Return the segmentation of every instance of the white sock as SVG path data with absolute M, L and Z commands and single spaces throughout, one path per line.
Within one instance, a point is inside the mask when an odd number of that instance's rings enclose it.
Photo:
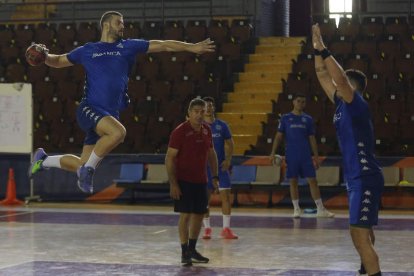
M 210 217 L 205 218 L 203 220 L 203 224 L 205 228 L 211 228 L 210 223 Z
M 294 209 L 300 209 L 299 204 L 299 200 L 298 199 L 296 200 L 292 200 L 292 202 Z
M 318 210 L 323 210 L 324 208 L 324 206 L 322 202 L 321 198 L 317 199 L 316 198 L 315 203 L 316 205 Z
M 95 154 L 95 150 L 94 152 L 93 150 L 88 160 L 85 165 L 85 167 L 91 167 L 95 169 L 97 165 L 103 158 L 104 157 L 100 157 Z
M 56 155 L 54 156 L 49 156 L 42 162 L 42 166 L 48 168 L 52 167 L 57 168 L 61 168 L 60 159 L 64 156 L 62 155 Z
M 223 228 L 230 228 L 230 219 L 231 215 L 223 215 Z

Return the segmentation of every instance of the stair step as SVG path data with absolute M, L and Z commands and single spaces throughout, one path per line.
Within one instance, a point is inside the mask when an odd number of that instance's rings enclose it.
M 258 54 L 266 54 L 264 53 L 270 54 L 279 53 L 283 53 L 286 55 L 290 55 L 294 56 L 300 54 L 301 50 L 301 46 L 291 46 L 287 47 L 282 45 L 283 46 L 275 45 L 260 45 L 260 44 L 256 46 L 256 48 L 255 52 Z
M 241 82 L 235 83 L 235 92 L 240 93 L 250 93 L 253 91 L 271 92 L 276 93 L 282 91 L 282 86 L 283 88 L 282 82 L 278 81 L 279 82 Z
M 233 125 L 229 124 L 229 126 L 233 135 L 247 134 L 256 135 L 261 135 L 262 133 L 262 125 L 260 124 L 253 124 L 249 125 L 243 124 L 242 125 L 238 124 Z
M 270 62 L 266 63 L 249 63 L 245 65 L 245 72 L 278 72 L 287 73 L 291 72 L 292 68 L 292 64 L 288 64 L 288 65 L 273 63 Z
M 279 93 L 273 93 L 275 92 L 270 93 L 264 92 L 264 93 L 260 91 L 261 92 L 241 93 L 229 93 L 227 94 L 228 100 L 229 102 L 234 103 L 245 103 L 251 101 L 262 101 L 260 102 L 267 101 L 273 101 L 271 100 L 277 101 Z
M 232 135 L 232 137 L 234 141 L 235 144 L 239 144 L 254 145 L 257 143 L 257 135 L 246 135 L 242 134 L 244 135 Z
M 272 111 L 272 102 L 270 101 L 265 102 L 261 102 L 253 101 L 255 102 L 235 103 L 224 103 L 223 106 L 223 112 L 264 112 L 271 113 Z
M 267 113 L 249 113 L 233 112 L 229 113 L 222 112 L 218 113 L 217 112 L 217 117 L 225 121 L 231 125 L 236 124 L 247 124 L 245 125 L 254 124 L 258 124 L 263 121 L 263 122 L 267 121 Z
M 244 154 L 246 150 L 250 150 L 250 145 L 248 144 L 235 144 L 233 150 L 233 154 L 236 155 L 244 155 Z
M 249 63 L 259 63 L 272 62 L 280 64 L 292 64 L 292 59 L 296 59 L 296 56 L 293 56 L 290 54 L 287 55 L 283 53 L 271 53 L 269 54 L 253 54 L 249 55 Z
M 280 44 L 288 46 L 289 45 L 296 45 L 301 44 L 301 43 L 306 41 L 306 37 L 260 37 L 259 40 L 259 44 Z
M 265 72 L 245 72 L 239 73 L 239 80 L 240 82 L 247 81 L 279 81 L 285 77 L 286 73 L 275 72 L 273 71 L 268 72 L 264 71 Z M 291 67 L 291 63 L 289 66 Z

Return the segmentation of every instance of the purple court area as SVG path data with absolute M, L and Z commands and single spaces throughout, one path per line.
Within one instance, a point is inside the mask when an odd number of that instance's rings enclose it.
M 199 275 L 203 276 L 228 275 L 248 276 L 255 275 L 272 275 L 295 276 L 326 276 L 330 275 L 347 276 L 354 276 L 356 272 L 350 271 L 331 271 L 309 270 L 300 270 L 262 269 L 240 268 L 225 268 L 207 267 L 209 265 L 188 267 L 165 265 L 151 265 L 129 264 L 113 264 L 91 263 L 67 262 L 58 262 L 36 261 L 22 264 L 2 269 L 0 269 L 0 275 L 17 275 L 21 276 L 38 275 L 60 275 L 73 276 L 86 275 L 90 276 L 107 275 L 121 275 L 125 276 L 132 275 L 148 276 L 179 275 Z M 414 276 L 414 273 L 408 272 L 387 272 L 386 275 L 393 276 Z M 118 273 L 122 270 L 122 274 Z
M 137 225 L 152 226 L 156 225 L 163 226 L 176 226 L 178 221 L 178 217 L 175 213 L 167 214 L 133 214 L 111 213 L 94 213 L 56 212 L 36 211 L 28 213 L 17 211 L 8 211 L 6 212 L 0 212 L 0 222 L 42 223 L 71 224 L 91 224 L 114 225 Z M 294 228 L 299 229 L 329 229 L 344 230 L 349 228 L 348 218 L 321 219 L 311 218 L 292 219 L 288 217 L 254 216 L 232 216 L 232 226 L 242 228 L 269 228 L 290 229 Z M 380 219 L 379 225 L 376 230 L 414 231 L 414 219 Z M 212 223 L 218 223 L 221 221 L 221 216 L 212 216 Z

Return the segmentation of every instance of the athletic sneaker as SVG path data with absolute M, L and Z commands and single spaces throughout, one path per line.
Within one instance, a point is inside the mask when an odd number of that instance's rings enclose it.
M 36 173 L 45 169 L 42 164 L 43 162 L 48 156 L 45 152 L 43 148 L 39 148 L 34 152 L 33 156 L 33 160 L 29 168 L 28 173 L 29 178 L 30 178 Z
M 356 274 L 356 276 L 368 276 L 368 274 L 366 273 L 361 273 L 359 269 Z
M 320 218 L 332 218 L 336 215 L 334 213 L 330 212 L 326 209 L 322 209 L 324 210 L 318 210 L 316 216 Z
M 77 173 L 78 177 L 78 181 L 77 183 L 79 188 L 85 193 L 93 194 L 93 184 L 94 168 L 90 167 L 86 167 L 83 165 L 78 169 Z
M 181 262 L 183 266 L 192 266 L 192 260 L 191 256 L 190 251 L 188 251 L 183 254 L 182 254 L 181 258 Z
M 194 263 L 208 263 L 209 261 L 209 259 L 203 256 L 198 252 L 195 250 L 190 250 L 191 260 Z
M 224 239 L 238 239 L 238 236 L 235 234 L 233 232 L 230 228 L 226 227 L 225 229 L 224 227 L 221 233 L 221 237 Z
M 294 209 L 293 218 L 300 218 L 301 213 L 301 209 Z
M 212 231 L 212 229 L 210 228 L 205 228 L 203 237 L 201 238 L 206 239 L 211 239 Z

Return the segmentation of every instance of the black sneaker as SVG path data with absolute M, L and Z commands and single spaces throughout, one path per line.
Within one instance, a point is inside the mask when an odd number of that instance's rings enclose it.
M 190 250 L 191 258 L 192 262 L 197 263 L 208 263 L 209 261 L 209 259 L 203 256 L 198 252 L 195 250 L 191 251 Z
M 192 260 L 190 252 L 187 251 L 186 253 L 182 254 L 181 258 L 181 262 L 183 266 L 192 266 Z

